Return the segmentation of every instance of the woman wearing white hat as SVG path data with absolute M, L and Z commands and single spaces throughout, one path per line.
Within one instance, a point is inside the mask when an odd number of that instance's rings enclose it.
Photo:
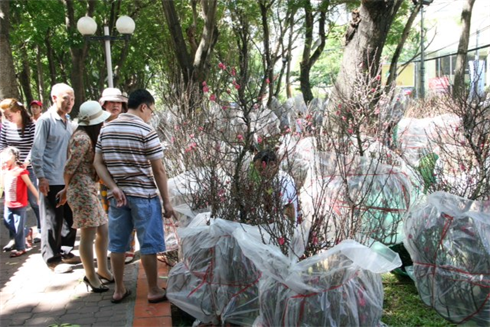
M 108 219 L 99 199 L 96 183 L 98 178 L 93 163 L 97 139 L 104 121 L 109 118 L 110 113 L 103 110 L 99 103 L 95 101 L 86 101 L 80 107 L 77 130 L 73 134 L 69 143 L 68 152 L 69 156 L 64 169 L 65 188 L 56 195 L 59 199 L 58 206 L 68 203 L 73 213 L 73 227 L 81 229 L 81 235 L 79 248 L 80 256 L 86 275 L 83 280 L 87 287 L 87 292 L 90 287 L 93 292 L 100 293 L 108 291 L 107 287 L 102 283 L 101 278 L 108 280 L 114 280 L 108 268 L 107 262 L 108 230 Z M 94 239 L 97 259 L 98 271 L 95 272 L 93 256 L 93 247 Z
M 108 122 L 113 120 L 117 118 L 121 112 L 127 112 L 127 97 L 124 96 L 119 89 L 115 88 L 106 88 L 103 92 L 99 102 L 103 109 L 110 113 L 111 115 L 107 121 Z

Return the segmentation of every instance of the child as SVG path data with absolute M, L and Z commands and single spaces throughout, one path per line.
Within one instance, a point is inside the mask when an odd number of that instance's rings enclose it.
M 14 235 L 15 243 L 15 249 L 11 252 L 10 257 L 17 257 L 22 255 L 27 252 L 26 247 L 26 239 L 27 233 L 25 225 L 26 223 L 26 211 L 28 202 L 27 187 L 33 193 L 39 203 L 39 196 L 37 190 L 29 179 L 28 172 L 24 167 L 20 159 L 20 153 L 18 149 L 14 147 L 6 147 L 1 154 L 1 158 L 3 181 L 5 196 L 4 222 L 12 235 Z

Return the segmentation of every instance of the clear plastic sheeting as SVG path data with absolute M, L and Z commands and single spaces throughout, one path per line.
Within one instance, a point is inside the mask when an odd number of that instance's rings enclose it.
M 164 220 L 164 234 L 165 248 L 165 252 L 175 251 L 179 249 L 179 238 L 177 234 L 177 223 L 173 217 L 172 218 Z
M 259 288 L 260 304 L 260 316 L 253 325 L 258 326 L 378 326 L 382 315 L 383 299 L 383 287 L 379 273 L 387 272 L 402 265 L 398 255 L 381 244 L 377 243 L 372 248 L 368 248 L 352 240 L 347 240 L 327 251 L 313 256 L 300 262 L 293 261 L 284 256 L 277 247 L 261 243 L 259 233 L 238 228 L 233 234 L 245 255 L 262 271 L 263 275 Z
M 181 248 L 183 261 L 172 268 L 169 274 L 167 286 L 167 296 L 172 303 L 204 323 L 220 324 L 225 322 L 241 325 L 251 325 L 259 314 L 258 299 L 258 284 L 261 274 L 248 258 L 244 256 L 235 239 L 231 236 L 234 230 L 242 228 L 240 224 L 219 219 L 209 219 L 209 215 L 199 213 L 186 228 L 179 228 L 178 233 L 181 240 Z
M 303 187 L 308 171 L 313 163 L 315 162 L 315 149 L 317 145 L 315 137 L 307 137 L 299 140 L 289 134 L 287 134 L 281 138 L 281 145 L 278 151 L 279 156 L 286 158 L 280 163 L 283 170 L 291 174 L 298 190 Z
M 405 222 L 405 230 L 406 238 L 404 243 L 414 262 L 413 273 L 421 299 L 428 305 L 432 307 L 444 318 L 454 323 L 469 323 L 480 326 L 490 326 L 490 201 L 483 202 L 473 201 L 443 192 L 437 192 L 428 196 L 426 202 L 412 211 Z
M 343 158 L 334 153 L 323 152 L 317 154 L 315 159 L 317 163 L 307 177 L 301 193 L 302 209 L 305 219 L 321 212 L 327 212 L 334 217 L 335 224 L 327 238 L 334 243 L 338 243 L 337 239 L 354 238 L 352 226 L 356 227 L 359 237 L 355 239 L 363 244 L 369 245 L 369 239 L 373 239 L 387 245 L 396 244 L 403 241 L 403 234 L 402 223 L 413 203 L 417 201 L 420 195 L 420 185 L 413 172 L 406 165 L 392 164 L 382 164 L 380 159 L 371 156 Z M 396 154 L 389 153 L 395 162 Z M 322 205 L 323 209 L 318 207 L 318 203 Z
M 431 149 L 431 141 L 439 140 L 443 142 L 446 141 L 450 143 L 455 130 L 461 123 L 460 118 L 452 114 L 445 114 L 436 117 L 419 119 L 413 118 L 407 118 L 401 119 L 397 126 L 395 136 L 394 134 L 395 145 L 399 148 L 410 165 L 418 166 L 420 159 L 429 153 L 438 149 Z

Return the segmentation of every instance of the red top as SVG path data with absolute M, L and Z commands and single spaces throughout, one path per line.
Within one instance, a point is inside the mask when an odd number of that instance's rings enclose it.
M 4 175 L 5 203 L 8 208 L 19 208 L 27 206 L 28 202 L 27 185 L 22 179 L 21 175 L 27 175 L 30 173 L 24 168 L 18 167 L 4 171 Z

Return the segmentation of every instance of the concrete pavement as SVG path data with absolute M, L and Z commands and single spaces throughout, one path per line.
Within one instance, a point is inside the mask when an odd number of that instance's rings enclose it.
M 109 285 L 110 291 L 99 294 L 87 292 L 83 282 L 84 272 L 81 264 L 73 266 L 73 272 L 64 274 L 56 274 L 47 267 L 42 259 L 40 252 L 40 243 L 36 243 L 31 251 L 17 258 L 9 258 L 9 252 L 0 253 L 0 326 L 45 326 L 67 324 L 86 326 L 133 326 L 135 301 L 137 294 L 136 290 L 140 265 L 140 261 L 138 257 L 130 264 L 126 265 L 124 279 L 128 288 L 132 291 L 132 295 L 126 300 L 118 304 L 112 304 L 110 300 L 112 296 L 114 285 Z M 6 226 L 0 226 L 0 243 L 2 247 L 8 243 L 8 232 Z M 29 207 L 28 214 L 28 226 L 36 226 L 35 217 Z M 3 203 L 1 203 L 1 214 L 3 218 Z M 77 241 L 75 250 L 79 246 Z M 78 254 L 77 249 L 73 253 Z

